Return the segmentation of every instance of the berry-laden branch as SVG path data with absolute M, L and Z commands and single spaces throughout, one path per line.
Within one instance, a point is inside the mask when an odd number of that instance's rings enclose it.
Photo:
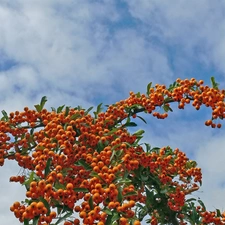
M 192 78 L 183 80 L 179 79 L 167 88 L 163 85 L 148 86 L 146 94 L 135 93 L 131 92 L 128 98 L 107 107 L 106 111 L 102 111 L 102 103 L 98 106 L 96 111 L 91 113 L 92 107 L 86 110 L 79 106 L 75 108 L 61 106 L 56 109 L 48 110 L 43 107 L 47 100 L 44 96 L 34 110 L 25 107 L 23 112 L 17 111 L 8 115 L 5 111 L 2 111 L 3 116 L 0 122 L 0 166 L 4 165 L 6 159 L 17 161 L 19 166 L 24 169 L 20 175 L 11 177 L 10 182 L 20 182 L 27 189 L 25 201 L 21 202 L 15 202 L 10 208 L 18 220 L 26 225 L 32 224 L 36 225 L 59 224 L 69 225 L 76 224 L 117 225 L 139 225 L 148 216 L 147 222 L 153 224 L 225 224 L 225 215 L 218 210 L 214 212 L 208 212 L 200 199 L 188 198 L 191 193 L 198 190 L 202 181 L 201 169 L 197 167 L 197 163 L 187 158 L 186 154 L 178 149 L 172 149 L 168 146 L 160 148 L 151 148 L 148 143 L 141 143 L 144 131 L 140 130 L 132 134 L 128 128 L 138 125 L 132 121 L 137 117 L 145 121 L 138 113 L 143 112 L 150 114 L 159 119 L 167 118 L 173 102 L 178 102 L 178 109 L 184 109 L 185 105 L 191 103 L 198 111 L 202 105 L 212 108 L 212 119 L 206 121 L 204 125 L 221 128 L 221 123 L 215 122 L 224 118 L 225 107 L 224 98 L 225 91 L 218 89 L 218 85 L 212 77 L 212 88 L 203 85 L 203 81 L 197 81 Z M 156 111 L 157 106 L 161 108 L 161 112 Z

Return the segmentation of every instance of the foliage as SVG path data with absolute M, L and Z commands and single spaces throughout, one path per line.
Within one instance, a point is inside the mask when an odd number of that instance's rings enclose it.
M 212 108 L 212 118 L 206 121 L 204 125 L 221 128 L 221 124 L 213 122 L 225 118 L 224 90 L 220 90 L 214 78 L 212 78 L 212 88 L 203 85 L 203 81 L 197 81 L 193 78 L 184 80 L 178 79 L 168 88 L 164 85 L 156 85 L 148 84 L 146 94 L 135 93 L 131 92 L 128 98 L 107 107 L 105 111 L 101 103 L 93 113 L 91 113 L 92 107 L 86 110 L 79 106 L 75 108 L 60 106 L 49 111 L 44 107 L 47 100 L 45 96 L 33 110 L 25 107 L 23 112 L 12 112 L 8 115 L 5 111 L 2 111 L 3 116 L 0 122 L 0 166 L 4 165 L 6 159 L 17 161 L 19 166 L 24 169 L 21 175 L 10 177 L 10 182 L 20 182 L 26 189 L 26 199 L 22 202 L 16 202 L 9 208 L 20 221 L 26 225 L 61 224 L 68 225 L 81 223 L 86 224 L 109 225 L 124 224 L 139 225 L 144 220 L 151 224 L 211 224 L 225 224 L 225 215 L 218 210 L 211 212 L 207 211 L 203 202 L 199 199 L 189 198 L 189 194 L 199 189 L 202 181 L 201 169 L 197 167 L 197 163 L 187 158 L 184 152 L 177 149 L 172 149 L 168 146 L 160 148 L 153 148 L 147 143 L 141 142 L 144 133 L 141 129 L 132 134 L 128 129 L 138 125 L 134 122 L 137 118 L 147 122 L 137 114 L 142 112 L 150 114 L 159 119 L 165 119 L 172 110 L 171 103 L 178 102 L 178 109 L 184 109 L 185 105 L 191 103 L 198 111 L 202 105 Z

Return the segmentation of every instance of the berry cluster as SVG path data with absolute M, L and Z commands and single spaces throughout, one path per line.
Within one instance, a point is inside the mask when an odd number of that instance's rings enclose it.
M 177 79 L 175 83 L 168 88 L 164 85 L 148 86 L 147 94 L 143 94 L 130 92 L 130 96 L 126 99 L 109 106 L 105 112 L 101 112 L 101 105 L 98 106 L 97 111 L 91 114 L 90 109 L 86 111 L 80 107 L 75 108 L 63 107 L 49 111 L 44 108 L 45 97 L 43 98 L 40 105 L 36 105 L 36 111 L 25 107 L 23 112 L 15 112 L 8 115 L 4 111 L 0 126 L 0 166 L 4 165 L 5 159 L 16 160 L 19 166 L 25 169 L 22 175 L 10 177 L 10 181 L 19 182 L 25 186 L 27 190 L 26 195 L 27 199 L 24 203 L 15 202 L 10 209 L 21 222 L 36 221 L 38 225 L 45 225 L 50 224 L 55 220 L 59 222 L 64 220 L 64 225 L 81 224 L 88 225 L 118 224 L 125 225 L 130 224 L 139 225 L 146 214 L 150 215 L 151 224 L 178 222 L 185 225 L 185 219 L 188 220 L 186 211 L 190 208 L 186 200 L 187 195 L 199 189 L 202 177 L 201 170 L 194 161 L 189 160 L 185 154 L 178 149 L 173 150 L 169 147 L 151 149 L 139 143 L 143 132 L 130 133 L 128 128 L 136 124 L 130 120 L 137 118 L 138 113 L 143 112 L 151 114 L 159 119 L 167 118 L 171 102 L 178 102 L 178 108 L 182 109 L 191 102 L 198 111 L 202 105 L 212 108 L 212 120 L 207 120 L 205 124 L 212 127 L 221 127 L 220 123 L 214 124 L 214 120 L 223 119 L 225 115 L 224 90 L 220 90 L 216 87 L 211 88 L 203 85 L 203 81 L 197 81 L 193 78 L 184 80 Z M 207 211 L 203 208 L 199 209 L 196 205 L 199 218 L 197 224 L 207 224 L 211 222 L 218 224 L 224 224 L 224 217 Z M 156 107 L 161 107 L 163 112 L 156 111 Z

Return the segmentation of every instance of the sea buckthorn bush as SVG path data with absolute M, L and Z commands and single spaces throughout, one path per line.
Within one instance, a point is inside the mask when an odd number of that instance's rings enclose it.
M 194 78 L 182 80 L 178 79 L 170 86 L 156 84 L 153 88 L 151 83 L 149 83 L 145 94 L 131 92 L 128 98 L 107 106 L 103 108 L 101 103 L 94 112 L 92 107 L 86 110 L 79 106 L 75 108 L 62 106 L 49 110 L 45 109 L 46 97 L 42 98 L 40 103 L 32 109 L 25 107 L 23 112 L 16 111 L 8 114 L 3 110 L 3 116 L 0 122 L 0 166 L 4 165 L 6 159 L 16 161 L 23 170 L 20 175 L 10 177 L 10 182 L 18 182 L 26 188 L 26 196 L 24 201 L 13 203 L 10 209 L 21 223 L 39 225 L 55 224 L 74 225 L 82 224 L 87 225 L 139 225 L 145 221 L 149 224 L 225 224 L 225 214 L 218 210 L 214 212 L 208 211 L 200 199 L 190 198 L 189 194 L 199 189 L 202 181 L 202 173 L 196 162 L 189 159 L 184 152 L 178 149 L 173 149 L 168 146 L 160 148 L 152 147 L 147 143 L 141 143 L 144 131 L 140 129 L 132 134 L 130 127 L 137 127 L 135 120 L 140 119 L 145 122 L 140 113 L 147 113 L 159 119 L 165 119 L 172 110 L 172 103 L 177 102 L 179 109 L 184 109 L 185 105 L 190 104 L 198 111 L 202 105 L 212 108 L 212 118 L 206 121 L 205 125 L 214 128 L 221 128 L 221 121 L 225 116 L 225 90 L 219 90 L 218 85 L 212 76 L 212 87 L 206 86 L 202 80 L 198 81 Z

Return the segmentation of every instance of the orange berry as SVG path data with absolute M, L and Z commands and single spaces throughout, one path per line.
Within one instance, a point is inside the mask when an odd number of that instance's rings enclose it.
M 42 202 L 38 202 L 37 205 L 37 209 L 42 210 L 40 209 L 44 208 L 44 203 Z
M 31 188 L 35 189 L 37 186 L 37 182 L 33 181 L 30 183 L 30 188 Z
M 135 220 L 133 224 L 134 225 L 141 225 L 141 222 L 137 220 Z
M 115 207 L 115 202 L 109 202 L 108 207 L 110 209 L 114 209 Z
M 205 123 L 206 126 L 208 126 L 212 125 L 212 120 L 207 120 Z
M 14 202 L 13 207 L 16 209 L 18 209 L 20 205 L 20 203 L 18 202 Z
M 80 212 L 81 211 L 81 207 L 79 206 L 75 206 L 74 208 L 75 212 Z
M 80 224 L 80 220 L 78 219 L 74 219 L 73 224 L 75 225 L 79 225 Z
M 74 187 L 72 183 L 68 183 L 66 186 L 66 189 L 69 190 L 73 190 Z
M 87 215 L 85 211 L 81 211 L 79 214 L 80 218 L 86 218 Z
M 10 207 L 10 211 L 12 211 L 12 213 L 15 209 L 13 205 L 11 206 Z
M 50 212 L 49 216 L 52 218 L 56 218 L 57 215 L 56 212 L 52 211 L 53 212 Z
M 100 222 L 97 223 L 97 225 L 104 225 L 105 223 L 100 221 Z

